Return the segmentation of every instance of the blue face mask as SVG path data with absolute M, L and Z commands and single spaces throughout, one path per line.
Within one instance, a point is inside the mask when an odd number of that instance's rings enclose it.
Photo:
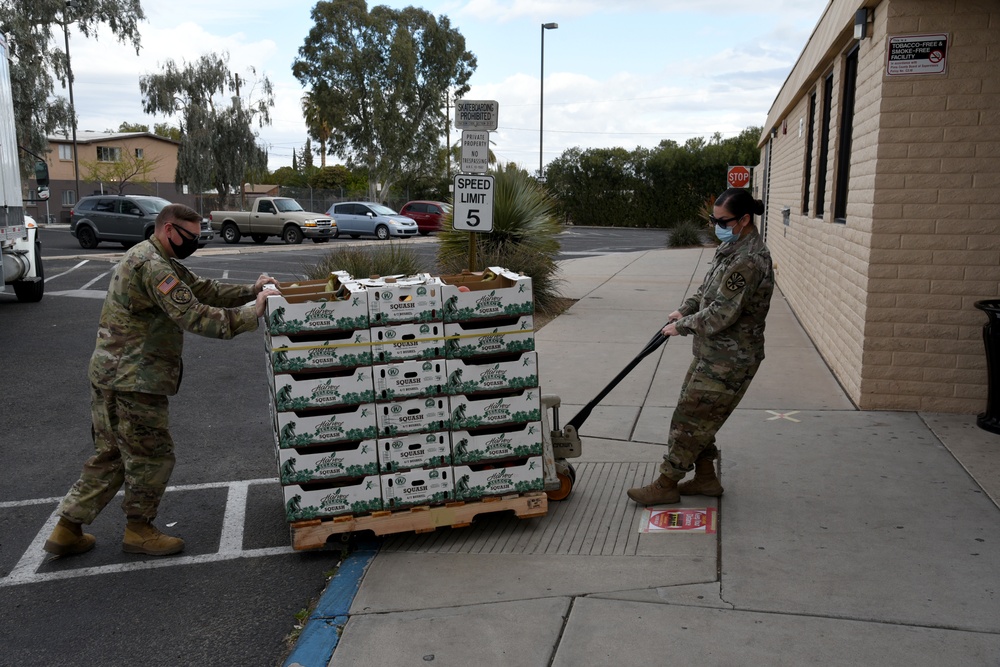
M 720 242 L 725 243 L 733 240 L 736 236 L 732 230 L 733 229 L 719 225 L 715 225 L 715 234 L 720 241 Z

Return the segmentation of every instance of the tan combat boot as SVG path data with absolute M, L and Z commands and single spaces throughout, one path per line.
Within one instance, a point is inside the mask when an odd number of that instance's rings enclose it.
M 702 459 L 695 462 L 695 477 L 678 485 L 679 495 L 701 495 L 713 497 L 718 497 L 722 495 L 724 490 L 716 474 L 714 461 L 710 459 Z
M 82 554 L 92 549 L 95 545 L 96 539 L 93 535 L 84 533 L 80 524 L 61 517 L 43 547 L 46 552 L 59 556 Z
M 644 505 L 673 504 L 680 501 L 680 495 L 677 489 L 677 482 L 661 474 L 658 479 L 648 485 L 642 487 L 630 489 L 627 492 L 628 497 L 637 503 Z
M 172 537 L 162 533 L 150 523 L 144 522 L 128 521 L 125 531 L 123 546 L 124 552 L 158 556 L 164 556 L 178 553 L 184 549 L 184 541 L 180 538 Z

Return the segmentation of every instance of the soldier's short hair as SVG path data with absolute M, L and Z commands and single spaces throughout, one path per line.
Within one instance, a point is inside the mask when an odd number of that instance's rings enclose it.
M 183 221 L 194 222 L 201 223 L 201 216 L 194 209 L 182 204 L 169 204 L 162 209 L 156 218 L 155 225 L 155 229 L 161 229 L 166 222 Z

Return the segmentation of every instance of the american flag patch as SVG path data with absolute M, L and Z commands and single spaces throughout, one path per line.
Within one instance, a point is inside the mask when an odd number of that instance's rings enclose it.
M 179 284 L 179 280 L 174 275 L 170 275 L 160 282 L 156 289 L 166 296 Z

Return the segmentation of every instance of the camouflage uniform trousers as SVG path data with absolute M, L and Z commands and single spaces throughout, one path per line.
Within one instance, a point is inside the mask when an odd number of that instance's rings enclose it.
M 85 463 L 80 477 L 61 502 L 57 513 L 70 520 L 90 525 L 125 482 L 126 486 L 122 508 L 130 521 L 151 521 L 156 517 L 159 504 L 174 466 L 174 445 L 168 431 L 168 401 L 167 396 L 102 389 L 92 385 L 92 432 L 96 453 Z
M 693 469 L 696 461 L 704 459 L 715 460 L 720 455 L 715 443 L 715 435 L 742 400 L 760 364 L 748 366 L 733 366 L 723 363 L 716 363 L 696 358 L 692 363 L 684 380 L 677 406 L 673 414 L 668 441 L 669 450 L 660 467 L 661 474 L 675 480 L 680 480 Z

